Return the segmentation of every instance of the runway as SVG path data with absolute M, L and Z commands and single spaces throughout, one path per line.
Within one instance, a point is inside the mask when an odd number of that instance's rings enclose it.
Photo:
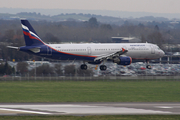
M 157 115 L 180 115 L 180 103 L 119 103 L 115 102 L 117 103 L 4 103 L 0 103 L 0 115 L 150 115 L 148 114 Z

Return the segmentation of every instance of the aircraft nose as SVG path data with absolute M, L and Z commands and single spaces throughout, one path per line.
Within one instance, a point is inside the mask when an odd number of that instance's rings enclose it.
M 161 50 L 161 56 L 162 58 L 165 54 L 163 50 Z

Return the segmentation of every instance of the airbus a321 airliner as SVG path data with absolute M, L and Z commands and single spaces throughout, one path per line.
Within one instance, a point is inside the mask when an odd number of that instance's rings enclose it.
M 17 50 L 33 54 L 39 56 L 51 59 L 64 60 L 70 60 L 74 61 L 76 60 L 80 60 L 84 63 L 79 67 L 82 69 L 86 71 L 87 67 L 86 63 L 93 64 L 101 64 L 100 66 L 100 70 L 105 70 L 108 68 L 103 64 L 107 61 L 111 61 L 118 64 L 118 65 L 122 65 L 126 66 L 131 64 L 133 59 L 142 59 L 147 61 L 153 59 L 161 58 L 164 54 L 164 53 L 157 45 L 148 43 L 113 43 L 97 44 L 93 43 L 87 44 L 47 44 L 43 42 L 33 28 L 28 21 L 29 20 L 21 20 L 24 37 L 26 46 L 18 47 L 8 46 L 6 47 L 17 49 Z M 152 67 L 147 63 L 147 68 L 149 69 Z

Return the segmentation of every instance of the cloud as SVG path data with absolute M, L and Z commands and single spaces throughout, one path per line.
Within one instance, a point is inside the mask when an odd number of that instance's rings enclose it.
M 180 1 L 180 0 L 0 0 L 0 7 L 15 8 L 26 8 L 31 9 L 35 8 L 52 9 L 71 9 L 90 10 L 113 10 L 122 11 L 141 12 L 146 12 L 165 13 L 180 13 L 179 9 Z

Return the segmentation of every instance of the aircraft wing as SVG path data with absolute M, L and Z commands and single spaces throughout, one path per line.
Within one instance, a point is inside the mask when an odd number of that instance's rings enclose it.
M 100 60 L 101 61 L 109 59 L 113 59 L 111 58 L 116 57 L 124 54 L 129 51 L 127 49 L 126 51 L 123 47 L 121 51 L 118 51 L 110 54 L 99 56 L 94 59 L 94 61 Z

